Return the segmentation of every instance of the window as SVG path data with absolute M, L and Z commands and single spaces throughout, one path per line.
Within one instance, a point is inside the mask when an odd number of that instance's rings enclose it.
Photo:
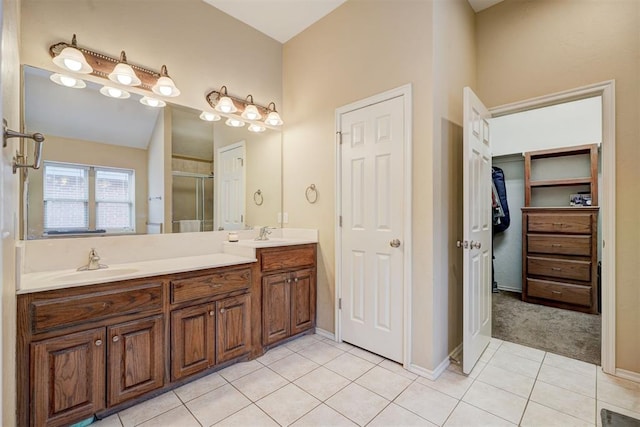
M 103 230 L 108 233 L 135 231 L 135 184 L 135 175 L 133 170 L 119 169 L 84 165 L 44 162 L 44 229 L 49 232 L 82 232 L 92 230 Z

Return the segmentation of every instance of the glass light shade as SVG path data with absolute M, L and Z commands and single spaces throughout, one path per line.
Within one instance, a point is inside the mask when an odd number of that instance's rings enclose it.
M 247 105 L 241 116 L 246 119 L 249 120 L 260 120 L 262 117 L 262 115 L 254 104 L 250 104 L 248 105 Z
M 227 125 L 231 127 L 241 127 L 245 126 L 245 122 L 244 122 L 241 120 L 234 118 L 228 118 L 225 123 Z
M 217 111 L 225 113 L 233 113 L 237 111 L 237 109 L 234 104 L 232 99 L 226 96 L 222 96 L 216 104 L 215 109 Z
M 221 120 L 221 116 L 211 112 L 204 111 L 200 114 L 199 118 L 205 121 L 211 121 L 209 122 L 217 121 Z
M 180 91 L 175 85 L 172 79 L 165 76 L 161 76 L 158 80 L 156 84 L 152 87 L 152 91 L 157 94 L 162 96 L 171 97 L 175 97 L 180 95 Z
M 100 93 L 108 97 L 120 99 L 126 99 L 130 97 L 130 93 L 124 90 L 112 87 L 107 86 L 103 86 L 100 90 Z
M 71 88 L 86 88 L 86 83 L 82 80 L 74 77 L 56 73 L 51 75 L 50 76 L 50 80 L 59 85 Z
M 264 132 L 266 129 L 266 127 L 256 124 L 253 123 L 248 127 L 248 131 L 256 133 Z
M 59 67 L 76 73 L 87 74 L 93 72 L 93 68 L 88 64 L 82 51 L 70 46 L 63 49 L 60 54 L 53 58 L 52 61 Z
M 108 78 L 112 81 L 123 85 L 130 86 L 137 86 L 141 84 L 141 80 L 138 78 L 133 69 L 130 65 L 121 62 L 115 66 L 113 71 L 109 74 Z
M 163 101 L 158 99 L 145 96 L 140 99 L 140 103 L 147 106 L 151 107 L 160 108 L 166 106 L 166 102 Z
M 265 120 L 265 123 L 272 126 L 279 126 L 283 124 L 283 122 L 279 115 L 276 111 L 271 111 Z

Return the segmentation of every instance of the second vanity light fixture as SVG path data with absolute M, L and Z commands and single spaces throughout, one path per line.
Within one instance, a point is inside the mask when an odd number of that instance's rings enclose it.
M 138 86 L 155 94 L 165 97 L 174 97 L 181 93 L 168 74 L 166 65 L 162 65 L 160 73 L 135 65 L 128 64 L 125 51 L 121 52 L 119 59 L 95 52 L 85 48 L 78 47 L 76 37 L 74 33 L 71 43 L 59 42 L 50 46 L 49 51 L 54 64 L 70 73 L 90 74 L 107 79 L 114 83 L 126 87 Z M 55 73 L 51 76 L 51 80 L 66 87 L 77 88 L 82 88 L 86 86 L 84 81 L 73 76 Z M 122 99 L 128 98 L 130 94 L 125 89 L 106 84 L 100 91 L 105 96 Z M 145 96 L 139 101 L 143 104 L 152 107 L 164 107 L 167 103 L 154 97 Z
M 261 132 L 265 131 L 267 127 L 275 128 L 281 126 L 283 122 L 278 113 L 274 102 L 272 102 L 266 107 L 256 104 L 253 99 L 253 95 L 249 95 L 244 99 L 233 97 L 228 94 L 226 86 L 222 86 L 219 91 L 211 91 L 205 96 L 208 103 L 214 110 L 227 118 L 225 124 L 232 127 L 243 127 L 248 121 L 249 125 L 248 130 L 252 132 Z M 220 115 L 209 112 L 203 112 L 200 117 L 204 120 L 208 120 L 204 116 L 208 114 L 213 115 L 220 121 Z

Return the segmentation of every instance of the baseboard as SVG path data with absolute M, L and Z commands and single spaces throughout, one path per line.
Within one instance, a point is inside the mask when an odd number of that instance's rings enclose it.
M 315 331 L 316 334 L 329 339 L 335 341 L 335 337 L 334 333 L 329 332 L 323 329 L 317 327 L 316 326 Z
M 615 372 L 615 376 L 625 379 L 640 383 L 640 373 L 635 372 L 617 368 Z
M 426 378 L 430 380 L 435 381 L 450 364 L 449 357 L 448 357 L 440 363 L 434 370 L 430 370 L 419 366 L 414 364 L 410 364 L 408 370 L 413 373 Z
M 497 288 L 498 290 L 507 291 L 511 292 L 522 293 L 522 288 L 518 288 L 506 286 L 502 286 L 498 285 Z

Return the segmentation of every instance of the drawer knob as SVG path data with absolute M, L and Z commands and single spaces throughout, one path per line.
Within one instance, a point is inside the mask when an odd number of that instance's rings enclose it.
M 103 341 L 99 339 L 95 341 L 95 345 L 98 347 L 102 345 Z
M 117 335 L 113 337 L 112 340 L 114 342 L 118 342 L 119 340 L 119 335 L 118 337 Z
M 300 280 L 296 277 L 294 280 L 295 283 L 296 281 L 296 283 Z
M 220 311 L 221 314 L 226 312 L 226 309 L 225 308 L 221 308 Z
M 215 314 L 213 310 L 211 311 L 209 311 L 209 315 L 211 316 L 215 316 L 213 315 Z M 222 313 L 222 310 L 221 311 Z

